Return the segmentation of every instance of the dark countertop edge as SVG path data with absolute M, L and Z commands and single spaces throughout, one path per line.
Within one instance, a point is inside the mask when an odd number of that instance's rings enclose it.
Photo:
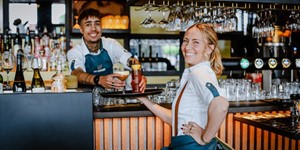
M 245 119 L 240 117 L 234 116 L 234 120 L 236 120 L 242 123 L 243 123 L 254 126 L 255 127 L 261 128 L 261 129 L 269 131 L 274 133 L 279 134 L 285 137 L 291 138 L 297 140 L 299 140 L 300 138 L 300 134 L 293 133 L 286 131 L 275 128 L 271 126 L 266 125 L 258 122 L 253 121 L 249 119 Z
M 262 112 L 273 111 L 288 110 L 289 108 L 280 107 L 271 105 L 265 102 L 261 101 L 246 101 L 234 102 L 230 101 L 230 105 L 229 108 L 228 113 L 235 113 L 254 112 Z M 124 111 L 124 108 L 121 109 L 123 110 L 117 111 L 112 111 L 98 112 L 94 112 L 94 117 L 95 119 L 100 118 L 115 118 L 134 117 L 140 117 L 155 116 L 151 111 L 146 108 L 145 108 L 142 110 L 134 110 Z M 170 108 L 171 103 L 169 106 L 163 105 L 166 107 Z M 139 106 L 142 107 L 144 106 Z
M 142 110 L 140 111 L 123 111 L 107 112 L 94 112 L 94 118 L 98 119 L 109 118 L 117 118 L 115 117 L 121 118 L 138 117 L 148 117 L 155 116 L 151 111 L 147 110 Z

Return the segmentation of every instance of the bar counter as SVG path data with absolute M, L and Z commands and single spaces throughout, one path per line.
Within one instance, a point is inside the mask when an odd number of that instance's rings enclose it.
M 121 149 L 141 150 L 145 149 L 150 150 L 156 150 L 169 145 L 171 138 L 171 126 L 165 123 L 148 110 L 144 105 L 137 103 L 133 103 L 125 105 L 98 107 L 93 108 L 91 91 L 77 90 L 75 92 L 57 93 L 12 93 L 0 94 L 0 147 L 6 149 L 74 149 L 93 149 L 98 150 Z M 297 149 L 300 141 L 287 137 L 283 137 L 282 135 L 255 127 L 249 124 L 235 120 L 233 117 L 250 114 L 261 114 L 288 113 L 288 108 L 275 106 L 263 101 L 243 101 L 239 102 L 230 102 L 230 106 L 229 111 L 225 120 L 221 126 L 217 136 L 235 149 L 271 149 L 281 147 L 284 149 Z M 160 104 L 165 107 L 170 108 L 170 104 Z
M 158 149 L 169 145 L 171 137 L 171 127 L 153 114 L 142 104 L 130 104 L 127 109 L 125 105 L 94 107 L 95 137 L 96 150 L 117 149 Z M 254 149 L 259 148 L 260 150 L 262 146 L 267 149 L 272 147 L 278 140 L 271 141 L 267 130 L 265 130 L 266 134 L 263 138 L 265 143 L 256 142 L 254 143 L 257 134 L 254 134 L 255 130 L 259 130 L 247 124 L 242 123 L 234 119 L 235 116 L 250 114 L 260 114 L 269 113 L 288 112 L 289 108 L 287 107 L 279 107 L 263 101 L 241 101 L 239 102 L 230 102 L 229 112 L 218 133 L 217 136 L 235 149 Z M 286 149 L 298 149 L 294 139 L 287 138 L 280 138 L 292 144 Z M 167 108 L 171 108 L 170 104 L 160 104 Z M 283 145 L 279 143 L 278 147 Z

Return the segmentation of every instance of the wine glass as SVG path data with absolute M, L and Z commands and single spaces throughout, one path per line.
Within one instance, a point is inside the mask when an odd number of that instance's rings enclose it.
M 128 77 L 130 73 L 129 70 L 123 69 L 115 69 L 114 72 L 116 74 L 118 74 L 122 76 L 117 76 L 118 79 L 122 81 L 125 81 Z M 125 94 L 126 86 L 126 84 L 123 89 L 123 94 Z
M 3 53 L 2 60 L 2 65 L 3 71 L 4 69 L 7 75 L 7 83 L 6 88 L 9 89 L 11 88 L 9 84 L 9 73 L 14 67 L 15 61 L 14 54 L 13 56 L 12 52 L 8 51 L 6 51 Z
M 41 70 L 43 67 L 43 62 L 41 57 L 38 56 L 40 55 L 37 55 L 33 56 L 33 57 L 31 61 L 31 65 L 32 69 L 37 69 Z

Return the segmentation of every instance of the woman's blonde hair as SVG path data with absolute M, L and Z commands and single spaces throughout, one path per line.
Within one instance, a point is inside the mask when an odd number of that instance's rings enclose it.
M 209 42 L 206 44 L 213 45 L 214 47 L 210 56 L 210 61 L 209 59 L 212 69 L 218 77 L 222 75 L 223 68 L 220 51 L 218 47 L 218 38 L 216 33 L 212 26 L 208 24 L 198 23 L 197 23 L 186 29 L 188 30 L 194 27 L 198 29 L 202 34 L 203 32 L 204 38 Z

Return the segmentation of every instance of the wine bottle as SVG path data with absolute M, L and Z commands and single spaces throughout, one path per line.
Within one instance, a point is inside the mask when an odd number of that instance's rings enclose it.
M 34 71 L 32 80 L 31 87 L 33 93 L 41 92 L 45 92 L 45 86 L 44 82 L 40 73 L 40 69 L 38 63 L 38 58 L 34 57 L 32 61 L 33 61 L 32 66 L 32 67 Z
M 23 53 L 20 49 L 20 51 L 17 51 L 17 68 L 14 80 L 13 87 L 13 92 L 26 92 L 26 86 L 23 73 L 22 66 L 22 57 L 24 57 Z

